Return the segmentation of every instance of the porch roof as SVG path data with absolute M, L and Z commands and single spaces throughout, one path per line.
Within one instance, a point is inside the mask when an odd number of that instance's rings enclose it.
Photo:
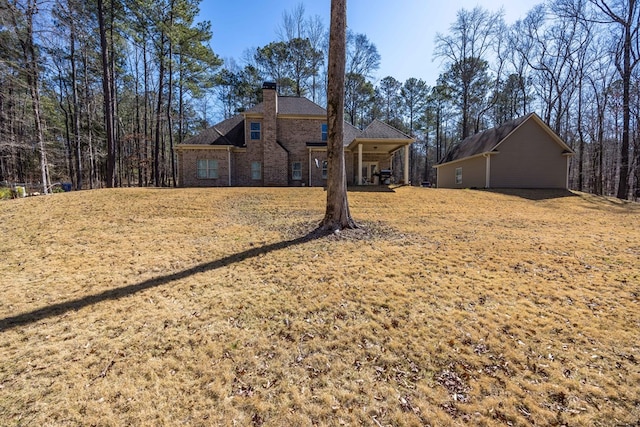
M 357 151 L 358 144 L 363 146 L 363 152 L 370 153 L 390 154 L 405 146 L 412 144 L 416 139 L 409 136 L 391 126 L 376 119 L 365 129 L 348 144 L 347 148 L 352 151 Z

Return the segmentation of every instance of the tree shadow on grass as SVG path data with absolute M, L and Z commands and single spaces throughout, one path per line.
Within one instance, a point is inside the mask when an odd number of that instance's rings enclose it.
M 154 278 L 135 284 L 105 291 L 101 293 L 55 304 L 21 314 L 0 319 L 0 332 L 37 322 L 49 318 L 97 304 L 104 301 L 113 300 L 132 295 L 148 289 L 159 287 L 177 281 L 184 279 L 193 275 L 219 269 L 261 255 L 309 242 L 331 234 L 317 229 L 305 235 L 297 238 L 254 248 L 213 261 L 200 264 L 185 270 L 159 277 Z

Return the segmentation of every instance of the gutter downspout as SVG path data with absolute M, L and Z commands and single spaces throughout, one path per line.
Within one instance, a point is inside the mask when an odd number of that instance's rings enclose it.
M 308 185 L 310 187 L 312 187 L 312 150 L 310 149 L 308 149 L 309 153 L 308 170 L 309 171 L 308 176 L 309 174 Z
M 232 181 L 231 162 L 231 147 L 229 147 L 227 148 L 228 152 L 228 186 L 231 187 L 232 185 Z

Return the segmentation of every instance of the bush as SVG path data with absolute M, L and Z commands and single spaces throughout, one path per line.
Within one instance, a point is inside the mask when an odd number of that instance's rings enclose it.
M 11 199 L 12 195 L 11 189 L 6 187 L 0 187 L 0 200 L 9 199 Z

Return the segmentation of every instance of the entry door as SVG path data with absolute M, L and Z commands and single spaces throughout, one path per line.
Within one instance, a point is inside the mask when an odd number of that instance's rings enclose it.
M 362 168 L 363 184 L 378 184 L 378 176 L 375 175 L 378 173 L 378 162 L 362 162 Z

